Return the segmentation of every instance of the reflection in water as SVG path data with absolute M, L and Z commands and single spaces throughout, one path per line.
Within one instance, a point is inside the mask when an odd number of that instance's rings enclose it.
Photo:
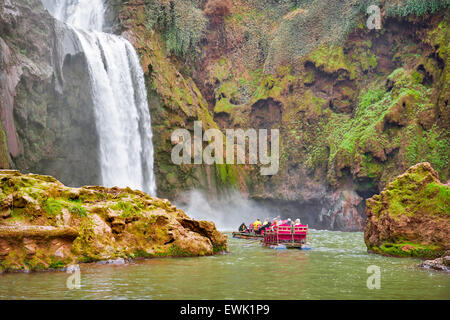
M 231 254 L 194 258 L 175 258 L 140 260 L 124 265 L 110 265 L 88 264 L 81 265 L 81 290 L 70 290 L 66 288 L 66 280 L 69 274 L 62 272 L 48 272 L 25 274 L 0 274 L 0 299 L 450 299 L 450 275 L 418 269 L 418 259 L 409 259 L 391 258 L 366 254 L 362 233 L 352 233 L 311 230 L 310 240 L 312 251 L 288 250 L 280 251 L 264 248 L 256 241 L 232 239 L 229 234 Z M 366 287 L 367 269 L 371 264 L 381 267 L 381 290 L 370 290 Z

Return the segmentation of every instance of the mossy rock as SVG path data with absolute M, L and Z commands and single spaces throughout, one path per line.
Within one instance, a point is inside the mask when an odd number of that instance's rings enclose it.
M 364 237 L 367 248 L 371 251 L 387 255 L 400 256 L 409 256 L 425 258 L 440 256 L 450 249 L 450 186 L 441 183 L 436 172 L 429 163 L 419 163 L 409 169 L 403 174 L 394 179 L 381 193 L 367 200 L 366 213 L 368 217 Z
M 32 174 L 22 175 L 19 171 L 0 170 L 0 271 L 59 269 L 73 263 L 90 262 L 120 258 L 172 256 L 196 256 L 211 255 L 228 249 L 226 236 L 217 231 L 213 222 L 191 220 L 185 213 L 171 204 L 168 200 L 152 197 L 141 191 L 127 188 L 92 186 L 80 188 L 68 188 L 52 177 Z

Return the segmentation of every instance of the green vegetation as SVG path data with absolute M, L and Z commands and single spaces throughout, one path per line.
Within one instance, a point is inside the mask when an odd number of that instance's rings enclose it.
M 449 32 L 448 20 L 445 19 L 439 23 L 438 27 L 433 30 L 429 33 L 429 41 L 432 45 L 437 46 L 437 51 L 439 55 L 442 59 L 446 60 L 450 52 L 450 44 L 448 40 L 449 38 Z M 443 75 L 448 77 L 448 69 L 449 67 L 447 63 Z
M 392 181 L 386 188 L 384 197 L 388 199 L 388 209 L 389 213 L 392 217 L 413 216 L 417 213 L 427 213 L 439 216 L 445 216 L 450 214 L 450 187 L 433 181 L 429 181 L 429 172 L 421 170 L 416 171 L 406 174 Z M 379 214 L 380 206 L 373 208 L 375 215 Z M 380 201 L 379 197 L 374 200 Z
M 448 163 L 450 140 L 441 129 L 434 125 L 431 129 L 426 130 L 415 120 L 419 112 L 430 110 L 432 91 L 421 83 L 421 78 L 417 76 L 417 72 L 411 72 L 399 67 L 388 78 L 395 84 L 392 90 L 386 91 L 383 83 L 375 83 L 365 91 L 360 92 L 359 104 L 354 112 L 354 116 L 346 121 L 343 116 L 332 115 L 329 134 L 330 148 L 329 167 L 337 160 L 341 167 L 346 166 L 351 167 L 354 161 L 361 161 L 369 177 L 374 178 L 379 177 L 383 169 L 378 161 L 386 159 L 385 150 L 400 149 L 405 156 L 405 161 L 408 166 L 424 161 L 429 161 L 442 175 L 446 180 Z M 330 179 L 333 180 L 334 172 L 330 172 Z
M 405 257 L 433 258 L 442 255 L 445 250 L 447 239 L 448 220 L 450 216 L 450 187 L 441 183 L 438 178 L 435 170 L 427 163 L 421 163 L 410 168 L 403 174 L 394 179 L 381 193 L 367 200 L 366 210 L 368 218 L 365 234 L 365 243 L 370 250 L 386 255 Z
M 192 256 L 192 253 L 184 250 L 179 247 L 180 246 L 173 245 L 169 248 L 168 254 L 171 256 L 177 257 L 186 256 Z
M 46 201 L 45 206 L 46 212 L 51 215 L 56 215 L 61 213 L 61 211 L 65 206 L 65 202 L 61 200 L 59 200 L 52 198 L 48 198 Z
M 448 168 L 449 163 L 450 137 L 445 135 L 435 124 L 429 131 L 424 130 L 419 124 L 415 126 L 411 126 L 408 131 L 408 137 L 410 137 L 409 143 L 406 148 L 405 156 L 408 164 L 413 165 L 418 162 L 425 161 L 432 163 L 434 168 L 442 173 L 442 179 L 445 180 L 448 178 L 446 173 Z
M 371 154 L 363 154 L 362 157 L 362 162 L 363 168 L 366 172 L 367 176 L 370 178 L 378 180 L 383 172 L 384 166 L 380 163 L 375 160 Z
M 222 252 L 227 251 L 227 247 L 223 245 L 218 245 L 220 246 L 215 246 L 213 247 L 213 251 L 214 253 L 218 253 Z
M 64 268 L 67 264 L 67 262 L 59 260 L 56 260 L 52 261 L 50 265 L 47 267 L 50 269 L 57 269 Z
M 75 204 L 71 207 L 70 207 L 69 211 L 73 214 L 75 214 L 81 217 L 86 217 L 87 215 L 87 210 L 82 205 L 77 203 L 78 204 Z
M 253 125 L 252 107 L 256 101 L 272 98 L 281 105 L 282 119 L 275 126 L 279 126 L 281 134 L 280 180 L 286 181 L 287 169 L 295 162 L 308 169 L 315 177 L 327 175 L 328 183 L 338 185 L 350 174 L 358 186 L 362 185 L 373 192 L 407 167 L 421 161 L 429 161 L 444 180 L 448 175 L 448 139 L 442 126 L 436 119 L 445 119 L 445 115 L 439 108 L 436 95 L 441 95 L 440 102 L 448 100 L 443 96 L 447 80 L 430 54 L 435 50 L 446 62 L 447 30 L 446 20 L 435 19 L 425 26 L 419 23 L 419 19 L 398 19 L 417 28 L 424 28 L 424 35 L 379 31 L 370 33 L 364 25 L 368 15 L 357 10 L 357 6 L 376 4 L 396 15 L 432 13 L 443 8 L 442 1 L 428 1 L 421 9 L 419 1 L 403 0 L 392 2 L 382 0 L 360 1 L 355 7 L 341 1 L 322 2 L 318 1 L 238 1 L 224 17 L 223 25 L 215 24 L 215 15 L 201 12 L 207 1 L 176 1 L 171 4 L 161 0 L 153 0 L 143 5 L 131 0 L 127 7 L 131 28 L 136 35 L 137 46 L 146 74 L 148 86 L 155 89 L 150 98 L 159 105 L 152 109 L 155 133 L 163 138 L 155 143 L 155 154 L 158 165 L 159 188 L 164 196 L 177 197 L 179 190 L 202 186 L 210 177 L 205 171 L 205 167 L 172 166 L 170 162 L 170 138 L 167 133 L 175 127 L 191 127 L 193 119 L 206 119 L 211 127 L 247 128 Z M 224 165 L 214 166 L 213 182 L 220 186 L 236 186 L 244 188 L 256 183 L 245 174 L 234 174 Z M 349 37 L 342 37 L 343 29 L 355 22 L 361 25 L 360 29 L 347 29 Z M 201 60 L 191 59 L 190 52 L 195 56 L 202 45 L 205 54 Z M 198 26 L 192 26 L 191 18 L 197 15 L 201 18 Z M 230 47 L 215 46 L 222 37 Z M 206 15 L 210 23 L 208 29 L 202 25 Z M 170 44 L 172 40 L 181 45 L 178 49 Z M 310 24 L 315 18 L 326 23 Z M 381 42 L 390 44 L 385 48 L 380 47 Z M 205 35 L 209 41 L 198 42 Z M 388 24 L 383 29 L 391 28 L 393 24 Z M 195 82 L 189 77 L 195 74 Z M 216 124 L 212 115 L 217 117 Z
M 134 259 L 134 257 L 139 258 L 150 258 L 154 256 L 153 254 L 149 253 L 148 253 L 145 251 L 141 249 L 139 249 L 134 252 L 136 253 L 131 254 Z
M 396 243 L 386 242 L 378 247 L 371 247 L 372 251 L 380 253 L 386 255 L 390 256 L 405 257 L 411 257 L 424 258 L 428 259 L 435 258 L 441 255 L 443 251 L 437 246 L 431 245 L 429 246 L 412 242 L 402 242 L 404 241 Z
M 216 92 L 216 104 L 214 108 L 215 113 L 223 112 L 230 113 L 230 111 L 237 102 L 239 94 L 238 87 L 234 81 L 228 81 L 223 83 Z
M 426 188 L 423 193 L 425 198 L 430 199 L 426 205 L 433 208 L 436 207 L 437 211 L 445 215 L 445 214 L 450 215 L 450 188 L 444 185 L 439 184 L 435 183 L 430 183 Z
M 199 44 L 205 33 L 207 23 L 207 19 L 202 12 L 192 1 L 184 0 L 173 2 L 168 7 L 166 1 L 158 0 L 147 3 L 145 10 L 145 15 L 142 15 L 142 22 L 150 29 L 156 29 L 161 33 L 168 51 L 174 54 L 182 57 L 187 56 L 195 57 L 200 51 Z
M 71 200 L 59 198 L 57 199 L 51 197 L 45 200 L 45 209 L 47 213 L 53 216 L 62 213 L 63 208 L 69 209 L 70 213 L 78 215 L 80 217 L 87 217 L 87 212 L 86 208 L 82 205 L 81 200 Z
M 2 127 L 1 121 L 0 123 L 0 168 L 8 168 L 9 166 L 9 155 L 7 143 L 6 139 L 6 135 Z
M 72 252 L 80 256 L 81 254 L 80 261 L 85 262 L 89 262 L 93 261 L 100 260 L 95 246 L 92 245 L 92 241 L 97 238 L 94 229 L 94 225 L 92 220 L 88 218 L 85 218 L 80 221 L 79 231 L 79 235 L 74 241 L 72 245 Z
M 445 9 L 450 7 L 450 2 L 447 0 L 425 0 L 427 1 L 419 0 L 404 0 L 397 3 L 390 3 L 386 0 L 386 10 L 388 16 L 400 16 L 404 17 L 409 15 L 422 16 L 430 13 L 432 14 L 440 10 Z
M 279 76 L 274 76 L 270 74 L 264 75 L 261 79 L 258 87 L 254 90 L 252 98 L 252 103 L 262 99 L 266 99 L 270 97 L 274 99 L 279 98 L 281 94 L 283 89 L 287 87 L 290 83 L 296 79 L 293 75 L 290 74 L 290 67 L 285 68 L 279 68 Z
M 234 165 L 226 164 L 216 164 L 216 172 L 218 177 L 223 184 L 229 186 L 234 186 L 236 185 L 238 180 L 236 172 L 236 169 Z
M 419 17 L 423 16 L 427 14 L 431 14 L 435 13 L 439 11 L 450 7 L 450 2 L 447 0 L 401 0 L 397 1 L 381 0 L 361 0 L 359 6 L 359 11 L 364 14 L 367 12 L 367 8 L 371 5 L 376 5 L 382 7 L 386 10 L 387 16 L 396 16 L 405 17 L 410 15 L 414 15 Z
M 129 217 L 137 215 L 140 213 L 140 208 L 136 205 L 127 201 L 128 202 L 121 201 L 119 201 L 114 205 L 110 207 L 115 210 L 120 210 L 122 213 L 122 217 Z
M 332 45 L 323 45 L 317 49 L 309 55 L 309 59 L 314 63 L 316 67 L 330 74 L 338 72 L 340 70 L 344 70 L 348 72 L 351 79 L 355 78 L 355 70 L 353 65 L 349 61 L 346 55 L 344 54 L 342 46 Z

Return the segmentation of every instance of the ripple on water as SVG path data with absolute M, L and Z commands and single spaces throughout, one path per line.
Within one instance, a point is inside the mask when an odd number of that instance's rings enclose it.
M 0 299 L 450 299 L 450 275 L 417 268 L 419 260 L 383 257 L 378 255 L 367 254 L 362 233 L 351 233 L 311 230 L 309 239 L 312 249 L 307 251 L 295 250 L 272 250 L 261 246 L 258 242 L 229 238 L 230 254 L 220 255 L 208 257 L 138 260 L 119 265 L 111 264 L 100 265 L 92 264 L 81 265 L 81 290 L 66 289 L 67 272 L 53 272 L 22 274 L 0 274 Z M 371 290 L 367 289 L 367 268 L 371 265 L 378 265 L 381 271 L 381 290 Z

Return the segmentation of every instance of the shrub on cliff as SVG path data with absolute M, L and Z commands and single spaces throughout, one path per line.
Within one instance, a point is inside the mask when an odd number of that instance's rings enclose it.
M 437 12 L 440 10 L 445 9 L 450 7 L 450 2 L 447 0 L 399 0 L 395 1 L 381 0 L 362 0 L 359 5 L 360 11 L 365 16 L 368 7 L 372 5 L 376 5 L 380 7 L 385 11 L 387 16 L 395 17 L 396 16 L 405 17 L 410 15 L 419 16 L 417 17 L 423 16 L 427 14 L 432 14 Z
M 166 45 L 167 50 L 173 54 L 183 57 L 188 55 L 195 56 L 199 51 L 199 44 L 205 33 L 207 20 L 202 11 L 197 7 L 195 2 L 187 0 L 172 1 L 160 0 L 151 0 L 146 6 L 147 23 L 149 28 L 156 29 L 161 32 Z
M 355 19 L 359 16 L 358 1 L 352 0 L 339 1 L 335 0 L 327 0 L 325 1 L 310 1 L 302 5 L 302 7 L 295 10 L 284 16 L 277 30 L 276 30 L 268 51 L 268 55 L 264 69 L 266 73 L 273 73 L 277 70 L 279 66 L 293 63 L 296 57 L 303 56 L 324 44 L 340 43 L 354 26 Z
M 429 0 L 425 1 L 421 0 L 404 0 L 397 3 L 386 3 L 386 10 L 388 16 L 400 16 L 404 17 L 410 15 L 423 16 L 429 13 L 433 14 L 434 13 L 440 10 L 445 9 L 450 7 L 450 2 L 447 0 Z

